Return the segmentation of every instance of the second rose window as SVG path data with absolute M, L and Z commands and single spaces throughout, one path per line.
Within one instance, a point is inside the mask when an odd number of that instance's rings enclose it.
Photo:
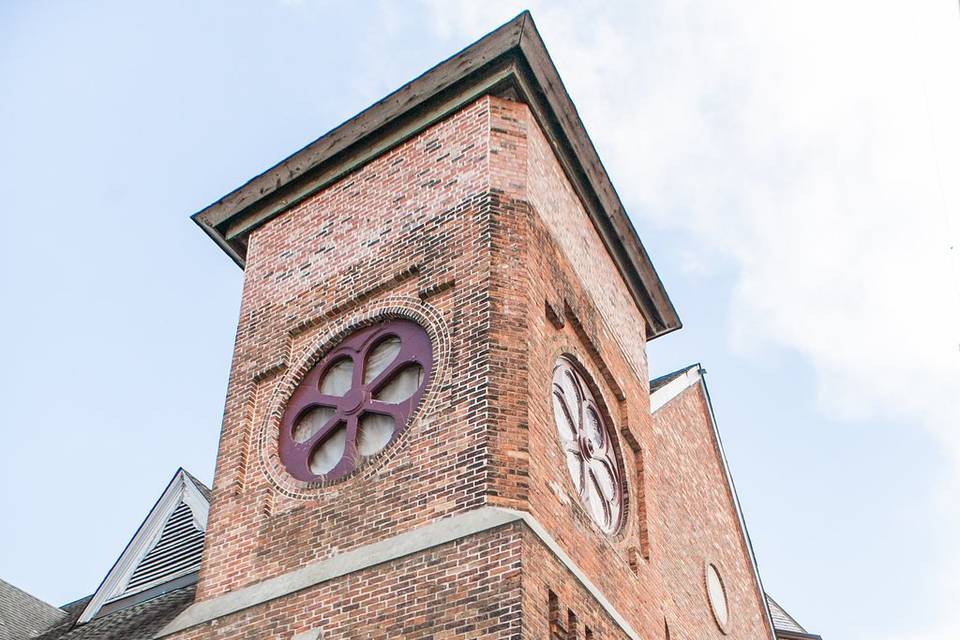
M 604 419 L 603 414 L 584 377 L 569 358 L 561 356 L 554 368 L 552 390 L 554 417 L 569 474 L 581 502 L 596 524 L 607 533 L 615 532 L 621 524 L 624 491 L 620 469 L 616 456 L 612 435 Z

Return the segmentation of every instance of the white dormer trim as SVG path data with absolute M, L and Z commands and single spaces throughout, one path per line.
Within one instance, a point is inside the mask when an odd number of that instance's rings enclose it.
M 176 473 L 161 496 L 100 585 L 78 620 L 80 624 L 88 622 L 95 617 L 103 605 L 122 596 L 126 597 L 134 594 L 125 592 L 131 577 L 143 559 L 155 545 L 162 533 L 167 520 L 181 502 L 185 503 L 191 511 L 194 525 L 201 531 L 206 531 L 209 508 L 209 502 L 192 477 L 181 468 Z M 137 593 L 156 586 L 155 582 L 138 587 Z M 163 582 L 178 578 L 180 574 L 164 577 Z M 183 576 L 193 571 L 184 571 Z
M 651 413 L 655 412 L 682 393 L 683 391 L 697 383 L 702 379 L 702 369 L 699 363 L 689 367 L 686 371 L 655 391 L 650 396 L 650 409 Z

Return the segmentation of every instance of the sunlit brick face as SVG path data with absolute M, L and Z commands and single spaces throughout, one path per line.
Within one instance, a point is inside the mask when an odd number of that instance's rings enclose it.
M 298 480 L 310 482 L 327 482 L 340 479 L 389 446 L 407 426 L 428 384 L 432 367 L 432 347 L 426 331 L 413 321 L 396 319 L 386 321 L 354 331 L 337 344 L 304 377 L 288 402 L 281 421 L 279 440 L 279 455 L 287 471 Z

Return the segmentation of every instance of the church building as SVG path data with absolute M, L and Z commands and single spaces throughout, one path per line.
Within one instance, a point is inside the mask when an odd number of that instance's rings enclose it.
M 245 272 L 241 308 L 212 490 L 180 468 L 114 563 L 91 596 L 56 608 L 0 581 L 0 640 L 203 640 L 432 639 L 647 640 L 763 639 L 818 640 L 765 594 L 720 440 L 700 364 L 650 380 L 646 343 L 680 328 L 680 319 L 595 150 L 533 23 L 525 12 L 193 216 L 196 223 Z

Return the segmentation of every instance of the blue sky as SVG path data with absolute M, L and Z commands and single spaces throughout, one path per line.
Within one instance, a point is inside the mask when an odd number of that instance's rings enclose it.
M 812 2 L 787 6 L 753 0 L 701 4 L 653 0 L 643 3 L 532 3 L 537 24 L 686 326 L 650 346 L 653 375 L 702 361 L 766 587 L 801 623 L 829 638 L 953 638 L 959 633 L 960 561 L 953 542 L 959 536 L 960 294 L 957 261 L 960 157 L 957 8 L 952 2 Z M 94 590 L 178 465 L 211 482 L 243 275 L 187 217 L 523 9 L 513 2 L 325 3 L 304 2 L 110 3 L 7 2 L 0 5 L 0 130 L 3 236 L 0 254 L 2 430 L 7 444 L 0 452 L 0 577 L 58 605 Z

